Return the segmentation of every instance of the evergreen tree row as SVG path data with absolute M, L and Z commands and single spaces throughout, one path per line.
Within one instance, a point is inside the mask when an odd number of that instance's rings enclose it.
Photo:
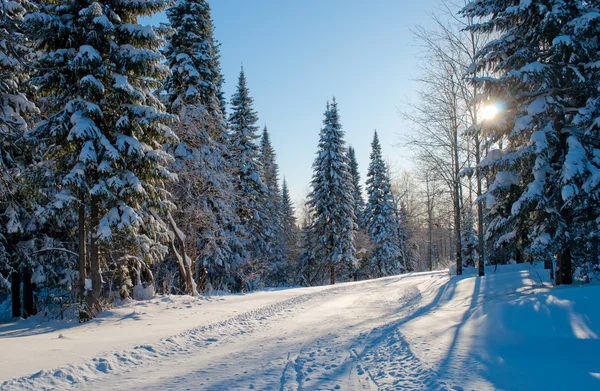
M 208 4 L 204 1 L 151 2 L 31 1 L 20 0 L 0 9 L 2 53 L 0 157 L 1 161 L 0 290 L 12 290 L 14 315 L 32 315 L 37 303 L 51 309 L 55 301 L 66 299 L 80 301 L 87 312 L 93 312 L 103 298 L 152 295 L 155 288 L 167 293 L 251 289 L 268 284 L 292 283 L 287 266 L 296 252 L 294 241 L 281 235 L 284 229 L 295 233 L 295 219 L 289 193 L 282 197 L 273 148 L 265 128 L 261 147 L 257 144 L 256 117 L 242 70 L 237 93 L 233 96 L 231 116 L 226 120 L 219 55 Z M 141 26 L 138 17 L 149 16 L 166 9 L 170 27 Z
M 354 150 L 346 148 L 336 100 L 328 104 L 319 144 L 305 226 L 301 232 L 286 180 L 280 187 L 279 169 L 268 129 L 259 134 L 258 117 L 243 68 L 227 116 L 219 51 L 208 4 L 205 0 L 151 1 L 146 2 L 40 1 L 17 0 L 1 8 L 0 47 L 2 54 L 0 82 L 0 292 L 12 292 L 13 316 L 30 316 L 41 308 L 50 316 L 60 303 L 79 303 L 83 320 L 94 316 L 106 301 L 130 297 L 143 299 L 157 292 L 195 295 L 216 290 L 241 291 L 276 285 L 313 284 L 389 275 L 407 270 L 402 254 L 401 218 L 390 189 L 390 180 L 375 137 L 367 187 L 369 200 L 365 205 Z M 139 25 L 138 19 L 165 10 L 170 25 L 157 27 Z
M 302 237 L 303 254 L 301 258 L 305 282 L 309 284 L 323 283 L 328 277 L 329 283 L 353 279 L 382 277 L 413 270 L 413 261 L 408 250 L 409 242 L 402 215 L 393 197 L 388 170 L 382 156 L 381 148 L 376 131 L 372 145 L 371 160 L 366 181 L 368 201 L 364 202 L 355 152 L 353 148 L 346 148 L 337 103 L 334 97 L 332 104 L 327 104 L 316 157 L 313 166 L 312 190 L 307 200 L 308 214 Z M 357 252 L 356 243 L 361 246 Z

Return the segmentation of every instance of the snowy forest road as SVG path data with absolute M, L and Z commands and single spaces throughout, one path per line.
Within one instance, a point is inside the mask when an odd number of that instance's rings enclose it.
M 327 287 L 276 290 L 202 301 L 194 307 L 176 298 L 159 298 L 136 304 L 131 315 L 121 316 L 129 307 L 119 310 L 121 315 L 82 327 L 108 334 L 137 331 L 138 335 L 128 337 L 137 344 L 110 343 L 91 357 L 83 355 L 56 369 L 45 369 L 34 374 L 15 378 L 0 384 L 1 390 L 198 390 L 207 391 L 240 390 L 310 391 L 315 390 L 547 390 L 575 388 L 579 390 L 600 389 L 600 363 L 594 355 L 600 348 L 600 313 L 595 309 L 600 298 L 600 286 L 560 289 L 549 289 L 547 272 L 524 265 L 508 265 L 488 272 L 485 278 L 469 276 L 451 277 L 445 272 L 419 273 Z M 68 352 L 82 343 L 76 327 L 63 331 L 64 337 L 58 340 Z M 150 324 L 162 325 L 170 321 L 173 326 L 172 336 L 152 337 Z M 569 377 L 547 376 L 562 367 L 568 367 Z M 53 351 L 40 341 L 38 349 Z M 178 326 L 187 330 L 175 335 Z
M 419 308 L 423 299 L 422 292 L 436 291 L 448 282 L 448 277 L 440 273 L 415 277 L 395 277 L 330 288 L 301 298 L 306 300 L 291 299 L 275 311 L 260 309 L 246 317 L 223 324 L 203 333 L 204 344 L 192 346 L 182 354 L 154 364 L 137 368 L 116 378 L 104 378 L 97 383 L 86 383 L 84 389 L 149 390 L 316 390 L 440 389 L 447 389 L 443 383 L 437 384 L 436 376 L 412 352 L 400 333 L 388 333 L 424 310 Z

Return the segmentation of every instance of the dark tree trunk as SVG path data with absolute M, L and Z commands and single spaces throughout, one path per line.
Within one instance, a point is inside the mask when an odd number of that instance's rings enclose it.
M 91 238 L 91 242 L 89 254 L 90 256 L 90 274 L 92 285 L 92 289 L 91 294 L 88 295 L 88 306 L 92 307 L 100 297 L 102 290 L 102 279 L 100 266 L 99 247 L 97 239 L 95 236 L 95 232 L 97 231 L 99 223 L 99 212 L 97 202 L 92 199 L 90 221 Z
M 567 232 L 563 232 L 563 236 L 567 238 L 566 241 L 559 251 L 556 260 L 555 285 L 572 284 L 572 261 L 568 230 L 570 229 L 572 220 L 570 213 L 569 206 L 565 206 L 564 202 L 561 196 L 558 196 L 558 209 L 566 227 Z M 560 138 L 561 153 L 565 153 L 568 149 L 567 144 L 567 133 L 562 132 Z
M 30 266 L 23 269 L 23 303 L 24 309 L 23 314 L 23 318 L 27 318 L 37 313 L 35 306 L 34 299 L 34 286 L 32 283 L 32 275 Z
M 433 249 L 431 243 L 428 248 L 428 254 L 429 262 L 428 260 L 429 266 L 428 264 L 429 271 L 432 271 L 433 269 Z
M 80 201 L 81 201 L 78 212 L 79 248 L 78 247 L 79 275 L 79 296 L 82 301 L 85 297 L 85 280 L 87 276 L 86 273 L 86 241 L 87 237 L 86 232 L 86 227 L 85 204 L 82 196 Z
M 332 262 L 330 265 L 330 284 L 333 285 L 335 284 L 335 266 Z
M 456 186 L 455 191 L 455 230 L 456 252 L 456 274 L 461 276 L 462 272 L 462 254 L 461 231 L 461 221 L 460 194 L 458 189 L 458 185 L 454 185 Z
M 21 317 L 21 297 L 20 293 L 21 285 L 21 275 L 20 271 L 13 271 L 11 277 L 11 286 L 12 308 L 12 317 Z
M 515 251 L 515 256 L 517 264 L 525 263 L 523 258 L 522 253 L 519 248 L 516 248 Z
M 572 284 L 572 260 L 570 247 L 566 246 L 557 256 L 556 265 L 556 285 Z

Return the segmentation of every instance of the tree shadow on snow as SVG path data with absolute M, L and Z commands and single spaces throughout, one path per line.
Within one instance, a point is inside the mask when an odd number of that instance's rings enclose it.
M 479 371 L 481 375 L 492 383 L 496 389 L 511 390 L 556 390 L 561 389 L 600 390 L 600 360 L 597 355 L 600 350 L 600 311 L 598 304 L 600 293 L 600 287 L 587 286 L 583 288 L 575 287 L 558 288 L 548 292 L 525 295 L 509 295 L 507 300 L 491 297 L 482 302 L 481 313 L 474 317 L 480 330 L 476 335 L 471 351 L 472 357 L 484 365 Z M 495 279 L 488 275 L 484 280 L 490 291 L 494 292 Z
M 25 320 L 21 319 L 18 320 L 0 324 L 0 340 L 7 338 L 15 338 L 39 335 L 65 330 L 79 325 L 78 321 L 63 321 L 41 320 L 37 317 L 33 317 Z
M 454 326 L 454 330 L 452 340 L 445 357 L 443 358 L 438 367 L 438 376 L 443 376 L 454 363 L 452 359 L 459 341 L 461 329 L 462 329 L 468 320 L 478 307 L 477 305 L 480 301 L 481 287 L 482 278 L 476 278 L 475 280 L 473 292 L 471 296 L 469 307 L 464 313 L 459 323 Z M 459 281 L 459 279 L 454 278 L 453 280 Z

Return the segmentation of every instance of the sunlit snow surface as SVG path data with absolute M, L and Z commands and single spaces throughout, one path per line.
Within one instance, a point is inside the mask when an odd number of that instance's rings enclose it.
M 588 285 L 549 289 L 547 271 L 520 265 L 488 268 L 486 277 L 477 279 L 471 269 L 463 277 L 449 277 L 447 272 L 420 273 L 328 287 L 292 289 L 208 298 L 160 297 L 144 302 L 135 302 L 104 313 L 102 317 L 83 324 L 60 322 L 41 322 L 37 319 L 0 325 L 0 390 L 84 389 L 89 390 L 492 390 L 550 390 L 561 389 L 600 390 L 600 305 L 600 286 Z

